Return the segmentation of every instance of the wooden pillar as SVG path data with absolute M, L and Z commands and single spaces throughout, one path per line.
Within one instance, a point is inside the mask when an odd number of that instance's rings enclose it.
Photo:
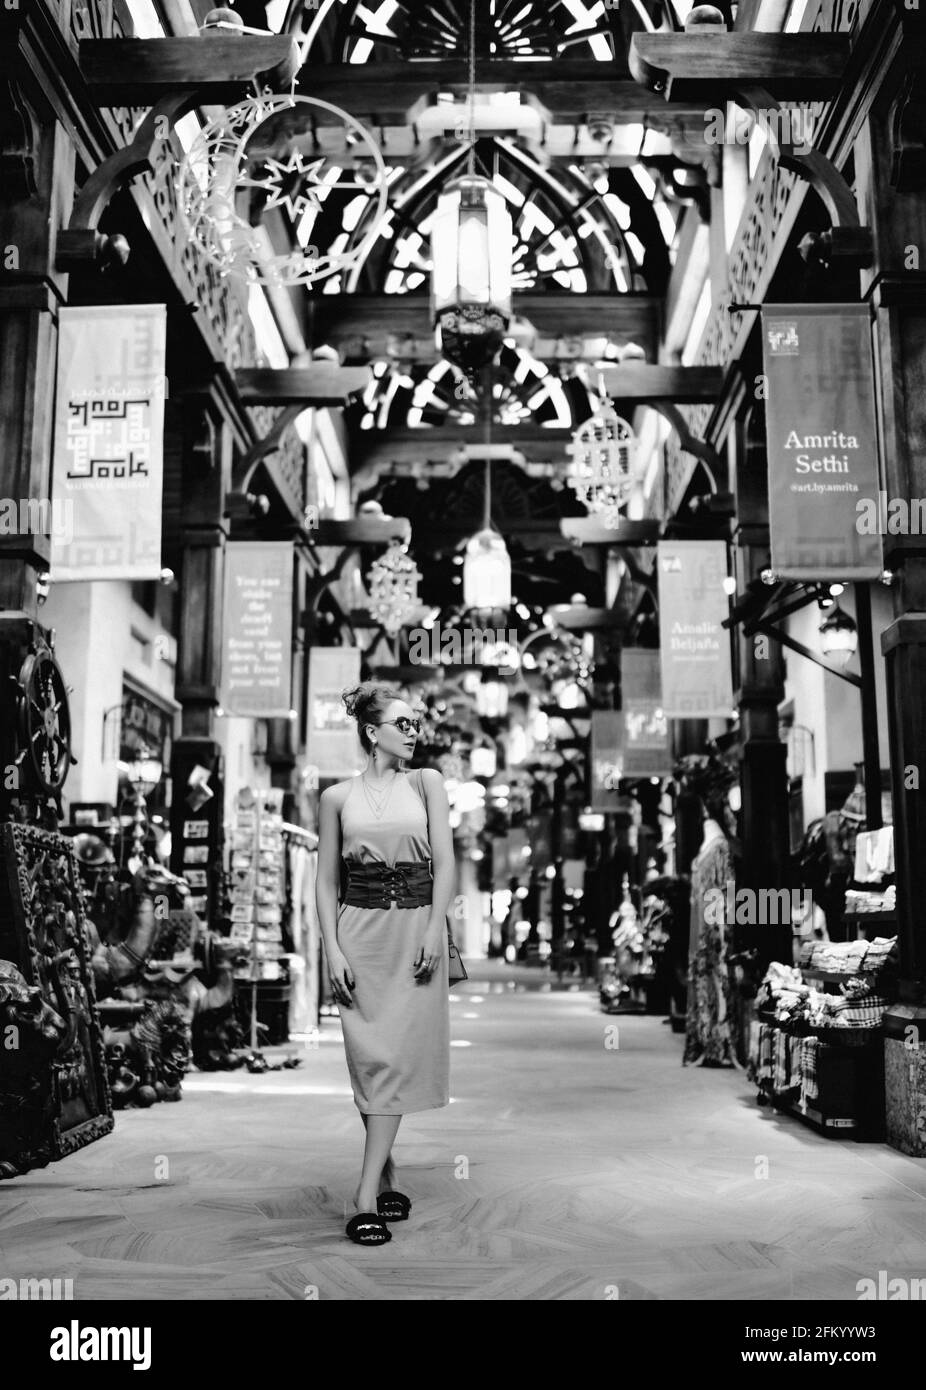
M 894 620 L 881 636 L 886 674 L 900 956 L 900 1001 L 885 1017 L 886 1124 L 889 1143 L 907 1153 L 926 1155 L 922 1118 L 926 1113 L 926 853 L 926 540 L 922 535 L 884 536 L 886 566 L 897 575 L 893 588 Z M 926 181 L 902 172 L 903 145 L 893 147 L 891 134 L 905 129 L 885 103 L 869 121 L 856 145 L 858 185 L 875 239 L 875 264 L 862 283 L 876 309 L 875 348 L 884 485 L 888 500 L 926 497 L 926 279 L 919 258 L 924 254 L 922 230 L 926 220 Z M 901 87 L 897 102 L 906 100 Z
M 176 695 L 182 707 L 180 736 L 174 742 L 171 761 L 173 796 L 171 811 L 172 850 L 171 869 L 179 874 L 191 866 L 186 861 L 188 848 L 204 845 L 208 850 L 209 877 L 206 891 L 200 890 L 199 912 L 211 924 L 220 907 L 223 828 L 224 820 L 223 795 L 224 771 L 222 749 L 216 737 L 216 714 L 220 699 L 224 561 L 228 529 L 223 511 L 232 465 L 232 437 L 228 426 L 216 417 L 205 398 L 189 398 L 184 405 L 184 457 L 182 499 L 183 532 L 179 576 L 179 629 Z M 196 767 L 207 769 L 212 797 L 197 808 L 195 791 L 188 784 Z
M 787 777 L 787 748 L 780 738 L 778 708 L 784 697 L 784 673 L 781 644 L 761 634 L 746 636 L 737 628 L 739 683 L 737 694 L 741 733 L 742 855 L 738 886 L 756 890 L 790 887 L 790 834 Z M 780 923 L 755 923 L 742 944 L 758 949 L 762 965 L 773 959 L 791 960 L 791 922 Z M 744 544 L 735 550 L 739 592 L 765 562 L 766 549 Z
M 0 84 L 0 118 L 5 126 L 17 124 L 30 145 L 19 162 L 9 158 L 0 183 L 0 358 L 4 366 L 0 398 L 0 495 L 19 504 L 21 500 L 50 498 L 57 343 L 56 310 L 67 293 L 67 278 L 55 271 L 55 237 L 74 193 L 74 152 L 65 132 L 54 122 L 41 127 L 15 83 Z M 37 617 L 35 573 L 47 568 L 50 555 L 49 537 L 29 534 L 1 534 L 0 549 L 0 623 L 14 615 Z

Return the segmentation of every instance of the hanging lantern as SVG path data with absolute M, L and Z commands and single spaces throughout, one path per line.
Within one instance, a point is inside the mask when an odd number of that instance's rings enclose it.
M 463 575 L 464 606 L 469 609 L 508 609 L 511 604 L 511 562 L 503 537 L 496 531 L 487 527 L 471 537 L 466 546 Z
M 450 184 L 438 200 L 431 233 L 432 261 L 432 309 L 435 326 L 440 332 L 440 346 L 444 357 L 469 375 L 490 362 L 501 346 L 511 316 L 512 224 L 504 198 L 486 178 L 469 173 Z
M 635 437 L 629 424 L 607 403 L 577 429 L 567 450 L 571 457 L 567 482 L 590 512 L 601 516 L 606 526 L 617 527 L 620 523 L 622 509 L 629 499 L 633 481 L 633 461 Z
M 509 693 L 507 685 L 501 680 L 496 677 L 486 674 L 476 688 L 475 692 L 477 711 L 480 717 L 492 720 L 504 719 L 507 714 Z
M 470 757 L 470 769 L 473 778 L 490 778 L 494 776 L 497 768 L 497 756 L 495 748 L 491 746 L 478 746 L 473 748 Z
M 855 621 L 836 603 L 829 611 L 820 626 L 821 645 L 824 656 L 831 657 L 838 665 L 845 667 L 858 649 L 858 631 Z
M 372 615 L 390 635 L 394 635 L 404 626 L 417 617 L 421 609 L 419 586 L 422 577 L 414 562 L 408 555 L 404 546 L 393 542 L 383 556 L 379 557 L 371 566 L 369 582 L 370 596 L 369 608 Z

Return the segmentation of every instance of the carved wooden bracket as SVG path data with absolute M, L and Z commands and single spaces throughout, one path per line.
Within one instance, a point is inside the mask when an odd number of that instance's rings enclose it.
M 780 163 L 810 184 L 822 199 L 831 219 L 831 229 L 801 249 L 809 260 L 813 254 L 825 264 L 834 259 L 860 267 L 872 264 L 873 242 L 870 229 L 861 226 L 855 198 L 839 171 L 822 152 L 779 138 L 782 130 L 794 131 L 780 101 L 831 101 L 840 91 L 850 53 L 850 40 L 846 34 L 785 34 L 729 32 L 714 29 L 709 33 L 633 34 L 628 62 L 635 80 L 669 100 L 702 100 L 716 107 L 734 99 L 751 110 L 772 144 Z
M 30 197 L 36 193 L 35 154 L 38 144 L 38 130 L 26 104 L 22 101 L 20 89 L 16 83 L 8 79 L 0 82 L 0 184 L 8 196 L 19 199 Z
M 113 239 L 103 236 L 97 229 L 100 217 L 116 192 L 139 174 L 153 171 L 153 152 L 162 145 L 166 134 L 180 118 L 196 105 L 196 93 L 185 92 L 163 97 L 151 109 L 139 126 L 131 143 L 106 158 L 85 182 L 77 199 L 67 228 L 58 233 L 56 265 L 60 271 L 102 259 L 114 250 Z
M 712 492 L 718 493 L 717 476 L 722 467 L 721 461 L 714 447 L 705 441 L 692 434 L 687 422 L 677 406 L 665 401 L 653 400 L 648 403 L 665 418 L 675 431 L 682 449 L 691 454 L 699 460 L 712 485 Z
M 755 115 L 766 134 L 780 164 L 793 172 L 810 184 L 824 203 L 831 222 L 829 231 L 812 240 L 819 258 L 826 263 L 833 259 L 861 267 L 871 265 L 873 257 L 873 240 L 871 230 L 861 225 L 855 196 L 836 166 L 821 152 L 811 147 L 805 148 L 779 138 L 779 132 L 787 126 L 775 113 L 783 113 L 783 109 L 764 86 L 739 87 L 737 96 Z
M 100 217 L 116 191 L 141 173 L 154 172 L 153 154 L 184 114 L 204 103 L 229 103 L 244 97 L 255 83 L 284 91 L 293 80 L 298 59 L 296 47 L 288 36 L 224 36 L 134 40 L 82 40 L 78 49 L 84 79 L 99 106 L 136 105 L 149 99 L 153 104 L 129 145 L 105 158 L 82 187 L 66 229 L 58 233 L 57 268 L 62 270 L 114 256 L 124 261 L 130 252 L 125 238 L 107 238 L 97 231 Z
M 244 454 L 234 467 L 232 477 L 232 489 L 227 496 L 227 501 L 232 504 L 232 510 L 239 504 L 238 499 L 245 497 L 252 477 L 259 463 L 276 448 L 286 430 L 304 410 L 304 406 L 300 404 L 287 406 L 279 414 L 266 435 L 254 443 Z

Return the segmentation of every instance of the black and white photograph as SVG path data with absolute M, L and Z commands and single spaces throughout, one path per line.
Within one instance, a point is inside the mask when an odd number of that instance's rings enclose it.
M 758 1364 L 915 1365 L 919 1314 L 880 1305 L 926 1301 L 926 268 L 926 24 L 916 0 L 0 0 L 0 1302 L 18 1303 L 24 1353 L 35 1367 L 177 1374 L 184 1326 L 215 1373 L 235 1371 L 246 1320 L 265 1374 L 276 1358 L 256 1303 L 610 1303 L 610 1343 L 668 1373 L 690 1373 L 696 1336 L 711 1374 Z M 307 1346 L 328 1346 L 335 1326 L 317 1309 L 299 1322 Z

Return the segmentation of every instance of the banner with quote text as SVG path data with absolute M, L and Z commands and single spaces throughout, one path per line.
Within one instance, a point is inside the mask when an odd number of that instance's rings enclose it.
M 662 711 L 668 717 L 693 719 L 730 716 L 733 707 L 730 632 L 721 625 L 728 616 L 729 602 L 722 583 L 727 574 L 726 544 L 722 541 L 659 541 L 657 549 L 657 566 L 659 589 L 660 653 L 662 680 Z
M 226 547 L 222 679 L 222 704 L 229 715 L 264 718 L 289 717 L 291 704 L 293 605 L 293 545 L 290 541 L 276 542 L 229 542 Z
M 884 569 L 881 537 L 859 526 L 858 502 L 879 497 L 878 445 L 869 306 L 861 304 L 775 305 L 762 309 L 772 570 L 783 578 L 814 580 L 875 579 Z

